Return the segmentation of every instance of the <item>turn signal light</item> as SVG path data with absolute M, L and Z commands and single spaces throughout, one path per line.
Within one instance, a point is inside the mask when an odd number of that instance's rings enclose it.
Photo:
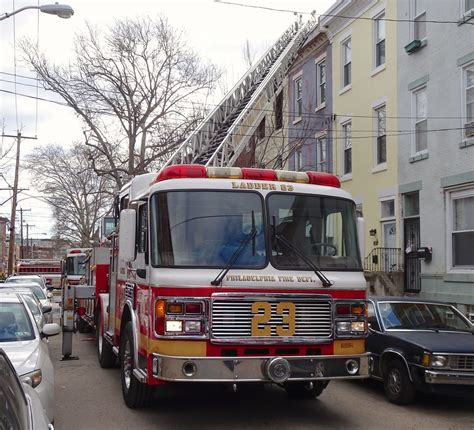
M 155 316 L 158 318 L 163 318 L 165 315 L 166 301 L 164 300 L 157 300 L 155 304 Z
M 362 304 L 354 304 L 356 305 L 351 305 L 351 313 L 354 315 L 364 315 L 365 311 L 365 306 Z
M 168 303 L 167 309 L 167 313 L 170 314 L 182 314 L 183 312 L 184 307 L 182 303 Z

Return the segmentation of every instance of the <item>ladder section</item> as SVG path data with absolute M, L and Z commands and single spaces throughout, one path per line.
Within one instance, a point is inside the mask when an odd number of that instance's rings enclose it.
M 303 27 L 295 23 L 290 27 L 264 55 L 255 66 L 251 68 L 224 98 L 209 114 L 177 150 L 167 161 L 162 168 L 172 164 L 183 164 L 192 163 L 221 166 L 231 166 L 247 143 L 253 131 L 258 124 L 245 124 L 246 129 L 244 139 L 241 135 L 235 140 L 233 134 L 243 121 L 261 95 L 267 93 L 269 102 L 281 86 L 284 78 L 295 56 L 309 29 L 309 24 Z M 263 112 L 258 116 L 264 116 Z

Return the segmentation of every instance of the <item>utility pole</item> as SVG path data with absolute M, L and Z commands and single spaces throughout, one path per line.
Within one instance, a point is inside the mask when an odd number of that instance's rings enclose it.
M 31 209 L 24 209 L 20 207 L 19 212 L 20 210 L 20 223 L 21 227 L 20 234 L 21 241 L 20 254 L 20 258 L 24 258 L 24 250 L 23 231 L 23 212 L 31 211 Z
M 8 259 L 8 275 L 12 275 L 14 266 L 15 240 L 15 224 L 16 210 L 18 190 L 18 182 L 20 162 L 20 145 L 22 138 L 21 132 L 19 130 L 16 136 L 10 135 L 1 135 L 4 137 L 16 137 L 17 141 L 16 155 L 15 166 L 15 171 L 13 189 L 12 204 L 10 226 L 9 252 Z M 23 137 L 23 139 L 36 139 L 36 137 Z
M 33 251 L 32 253 L 33 247 L 33 238 L 31 238 L 31 243 L 29 243 L 29 227 L 35 227 L 35 225 L 30 224 L 26 223 L 26 233 L 27 253 L 27 258 L 33 258 Z

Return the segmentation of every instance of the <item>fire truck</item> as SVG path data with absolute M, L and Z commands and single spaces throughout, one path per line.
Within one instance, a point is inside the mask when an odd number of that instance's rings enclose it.
M 47 283 L 59 290 L 62 286 L 62 261 L 54 259 L 20 259 L 17 263 L 16 275 L 43 275 Z
M 91 252 L 91 248 L 74 248 L 68 250 L 66 254 L 65 272 L 66 278 L 66 282 L 70 285 L 77 285 L 84 282 L 84 278 L 86 274 L 86 267 L 85 262 L 89 257 L 89 253 Z
M 109 292 L 96 292 L 97 351 L 101 368 L 113 367 L 119 358 L 123 396 L 127 406 L 134 408 L 146 405 L 156 389 L 169 382 L 210 382 L 230 384 L 235 388 L 244 383 L 276 383 L 285 388 L 291 396 L 318 397 L 332 379 L 355 379 L 368 377 L 369 357 L 365 350 L 366 322 L 366 283 L 362 271 L 360 241 L 364 220 L 356 218 L 356 206 L 350 195 L 341 189 L 338 178 L 332 174 L 317 172 L 297 172 L 250 168 L 210 167 L 183 164 L 165 167 L 157 174 L 151 173 L 137 176 L 121 190 L 118 206 L 118 231 L 112 238 Z

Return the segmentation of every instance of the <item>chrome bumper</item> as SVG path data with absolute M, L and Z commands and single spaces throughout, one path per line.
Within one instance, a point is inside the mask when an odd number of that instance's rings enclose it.
M 153 378 L 170 381 L 211 382 L 274 382 L 320 380 L 341 379 L 354 379 L 367 378 L 369 374 L 369 353 L 359 355 L 307 356 L 275 357 L 189 357 L 167 356 L 153 353 Z M 284 364 L 288 371 L 287 377 L 282 381 L 276 381 L 271 370 L 272 363 Z M 351 373 L 350 369 L 356 362 L 358 367 L 354 373 L 354 366 Z M 277 373 L 282 369 L 275 368 Z
M 425 382 L 429 384 L 440 384 L 463 385 L 474 385 L 474 373 L 468 373 L 448 371 L 439 371 L 425 370 Z

